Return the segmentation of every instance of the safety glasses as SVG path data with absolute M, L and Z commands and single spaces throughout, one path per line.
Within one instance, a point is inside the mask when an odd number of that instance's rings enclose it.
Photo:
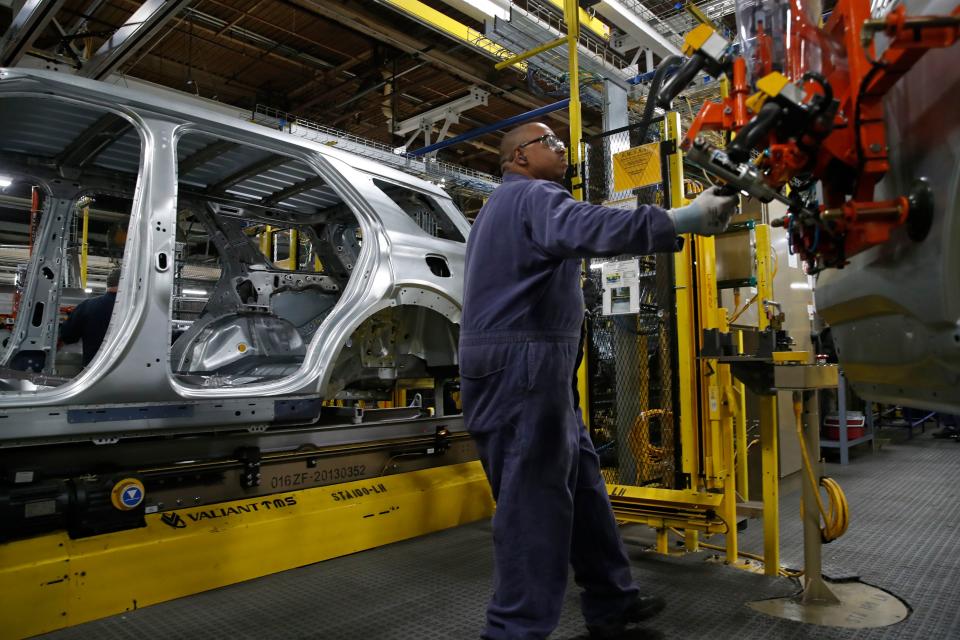
M 519 145 L 517 148 L 521 149 L 529 145 L 537 143 L 543 143 L 549 150 L 559 153 L 565 151 L 566 147 L 565 143 L 558 137 L 554 134 L 550 133 L 539 137 Z

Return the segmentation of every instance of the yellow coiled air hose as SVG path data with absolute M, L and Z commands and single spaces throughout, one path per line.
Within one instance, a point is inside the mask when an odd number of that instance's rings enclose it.
M 843 535 L 849 526 L 849 515 L 848 502 L 839 484 L 830 477 L 821 477 L 819 484 L 825 490 L 830 506 L 829 512 L 824 506 L 813 471 L 803 435 L 802 424 L 802 402 L 799 393 L 794 393 L 793 405 L 796 422 L 796 430 L 799 441 L 806 476 L 812 488 L 824 525 L 821 529 L 821 537 L 825 543 L 833 541 Z M 845 429 L 845 424 L 840 426 Z M 801 510 L 803 505 L 801 499 Z

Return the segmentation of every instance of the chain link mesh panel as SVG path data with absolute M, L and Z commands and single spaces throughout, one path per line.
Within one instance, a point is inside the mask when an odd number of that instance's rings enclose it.
M 612 155 L 640 145 L 660 141 L 662 119 L 656 119 L 643 132 L 643 125 L 632 125 L 628 128 L 598 135 L 587 142 L 589 146 L 586 155 L 585 177 L 586 185 L 586 197 L 591 203 L 634 206 L 638 203 L 663 205 L 664 190 L 661 185 L 639 189 L 615 191 L 612 159 Z
M 603 315 L 601 265 L 608 260 L 628 260 L 637 256 L 592 259 L 585 287 L 588 310 L 588 363 L 591 436 L 598 451 L 605 480 L 616 484 L 676 488 L 675 473 L 679 456 L 679 439 L 676 394 L 676 335 L 673 254 L 639 256 L 640 296 L 640 313 Z M 614 192 L 611 159 L 613 153 L 660 139 L 660 122 L 650 125 L 644 136 L 637 126 L 593 139 L 587 157 L 587 194 L 591 202 L 633 208 L 643 203 L 669 207 L 669 190 L 665 183 L 624 192 Z

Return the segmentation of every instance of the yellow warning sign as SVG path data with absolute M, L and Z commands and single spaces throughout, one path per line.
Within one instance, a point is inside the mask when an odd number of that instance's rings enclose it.
M 623 191 L 652 185 L 662 181 L 659 148 L 659 143 L 655 142 L 625 150 L 613 155 L 614 191 Z

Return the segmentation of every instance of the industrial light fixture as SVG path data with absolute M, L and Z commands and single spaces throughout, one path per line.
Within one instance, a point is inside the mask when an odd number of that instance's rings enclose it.
M 493 2 L 489 0 L 464 0 L 466 3 L 475 7 L 479 10 L 493 17 L 498 17 L 502 19 L 508 20 L 510 16 L 509 9 L 506 9 L 503 2 Z
M 488 18 L 498 17 L 503 20 L 508 20 L 510 16 L 509 8 L 509 0 L 444 0 L 449 4 L 459 10 L 475 18 L 481 18 L 481 13 L 483 18 Z
M 812 288 L 810 284 L 806 282 L 795 282 L 790 284 L 790 288 L 796 290 L 809 290 Z
M 204 290 L 194 289 L 183 289 L 182 292 L 184 295 L 199 296 L 207 296 L 208 292 Z
M 13 184 L 13 179 L 9 176 L 4 175 L 0 175 L 0 189 L 5 189 Z

